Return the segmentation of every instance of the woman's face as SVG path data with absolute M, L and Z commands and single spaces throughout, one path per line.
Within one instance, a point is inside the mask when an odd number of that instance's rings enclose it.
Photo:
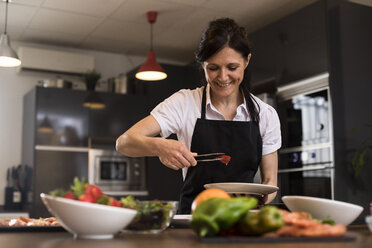
M 229 47 L 225 47 L 211 57 L 203 63 L 203 67 L 207 83 L 209 83 L 212 91 L 215 95 L 223 97 L 225 96 L 229 96 L 235 93 L 239 92 L 239 86 L 243 79 L 244 75 L 244 71 L 248 64 L 251 55 L 249 54 L 248 58 L 243 58 L 241 54 L 235 50 Z

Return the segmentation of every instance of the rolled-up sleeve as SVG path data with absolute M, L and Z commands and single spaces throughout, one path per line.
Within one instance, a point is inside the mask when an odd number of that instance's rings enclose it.
M 272 106 L 268 105 L 267 105 L 265 110 L 261 112 L 260 117 L 260 130 L 263 144 L 262 155 L 265 155 L 274 152 L 280 148 L 282 143 L 281 136 L 280 121 L 278 115 L 276 111 Z
M 183 126 L 185 113 L 185 104 L 187 101 L 187 91 L 183 90 L 180 90 L 169 97 L 162 102 L 153 109 L 150 114 L 156 119 L 160 126 L 161 130 L 160 136 L 164 137 L 168 137 L 170 134 L 175 133 Z

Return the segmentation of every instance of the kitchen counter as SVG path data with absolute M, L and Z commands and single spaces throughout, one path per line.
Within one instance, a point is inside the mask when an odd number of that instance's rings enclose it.
M 160 234 L 119 234 L 114 239 L 108 240 L 88 240 L 74 239 L 72 235 L 66 232 L 37 232 L 19 233 L 15 232 L 11 233 L 0 233 L 0 241 L 1 247 L 14 248 L 34 247 L 49 248 L 55 247 L 62 248 L 114 248 L 121 248 L 125 247 L 134 248 L 159 247 L 163 248 L 186 247 L 224 247 L 228 246 L 233 248 L 236 247 L 252 247 L 256 246 L 273 248 L 278 247 L 299 247 L 300 244 L 303 248 L 310 247 L 341 248 L 354 247 L 372 247 L 372 234 L 364 224 L 360 226 L 352 226 L 348 228 L 348 236 L 356 237 L 356 241 L 344 242 L 315 242 L 299 243 L 297 242 L 283 243 L 206 243 L 200 242 L 195 233 L 190 229 L 171 228 Z

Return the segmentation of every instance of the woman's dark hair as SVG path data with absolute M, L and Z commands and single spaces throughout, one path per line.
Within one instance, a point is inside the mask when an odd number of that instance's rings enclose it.
M 229 47 L 240 53 L 243 58 L 247 59 L 250 52 L 249 43 L 246 31 L 244 27 L 240 27 L 235 21 L 229 18 L 221 18 L 210 22 L 207 27 L 203 32 L 198 49 L 195 53 L 196 61 L 200 63 L 200 64 L 205 61 L 223 48 L 225 47 Z M 259 107 L 255 100 L 250 93 L 250 80 L 248 68 L 248 65 L 244 72 L 244 77 L 240 87 L 244 93 L 251 119 L 258 123 L 259 121 Z

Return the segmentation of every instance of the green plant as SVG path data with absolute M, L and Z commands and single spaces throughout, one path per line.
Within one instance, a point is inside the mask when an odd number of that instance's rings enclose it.
M 369 149 L 372 150 L 372 124 L 365 124 L 364 126 L 368 128 L 369 130 L 369 134 L 361 143 L 356 149 L 353 155 L 351 164 L 352 164 L 356 176 L 359 175 L 359 174 L 361 170 L 364 166 L 366 162 L 366 154 Z M 352 131 L 353 132 L 357 131 L 355 127 Z
M 94 89 L 98 81 L 101 77 L 101 74 L 97 72 L 94 70 L 90 70 L 83 74 L 83 78 L 85 83 L 86 83 L 87 89 Z

